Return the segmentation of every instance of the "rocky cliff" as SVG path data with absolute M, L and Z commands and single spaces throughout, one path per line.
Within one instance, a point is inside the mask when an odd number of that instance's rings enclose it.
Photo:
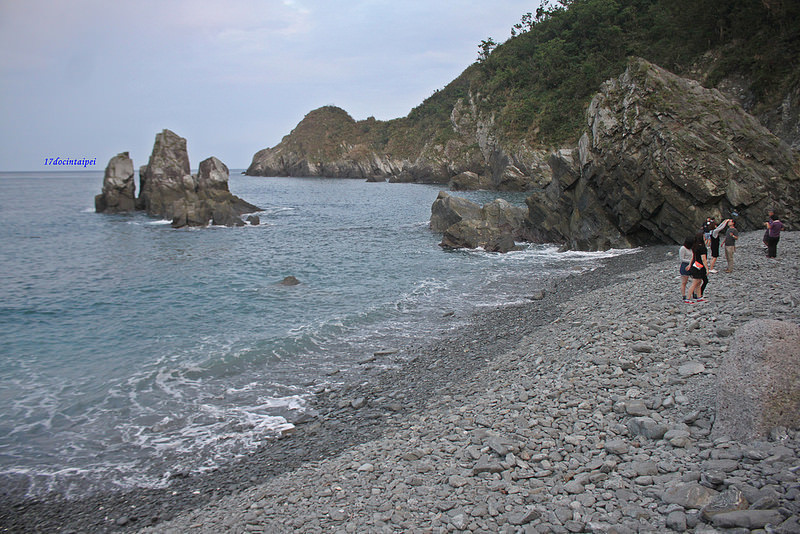
M 473 96 L 453 107 L 449 123 L 441 130 L 428 136 L 418 134 L 421 127 L 410 117 L 387 122 L 371 119 L 356 121 L 342 109 L 329 106 L 312 111 L 275 147 L 263 149 L 255 154 L 246 174 L 253 176 L 312 176 L 365 179 L 369 181 L 378 181 L 451 184 L 454 189 L 487 189 L 509 191 L 525 191 L 535 188 L 542 176 L 548 174 L 546 149 L 534 150 L 522 142 L 505 146 L 498 140 L 492 120 L 481 115 L 475 106 Z
M 569 247 L 590 250 L 641 245 L 656 242 L 677 243 L 696 232 L 707 215 L 722 220 L 735 211 L 739 214 L 739 228 L 761 228 L 768 209 L 777 210 L 785 221 L 797 221 L 800 216 L 800 161 L 791 148 L 719 91 L 706 89 L 693 80 L 681 78 L 642 59 L 632 59 L 622 76 L 606 82 L 587 110 L 587 130 L 577 147 L 551 155 L 552 181 L 527 199 L 529 228 L 537 240 L 563 242 Z
M 242 214 L 260 211 L 258 207 L 230 193 L 228 185 L 229 169 L 214 156 L 202 161 L 197 175 L 191 175 L 186 139 L 166 129 L 157 134 L 152 152 L 147 165 L 140 168 L 140 195 L 134 201 L 133 163 L 127 152 L 118 155 L 111 159 L 106 170 L 103 186 L 103 193 L 95 198 L 96 212 L 111 212 L 141 210 L 152 216 L 171 219 L 173 227 L 214 225 L 231 226 L 240 226 L 245 224 L 241 217 Z M 258 219 L 252 218 L 251 224 Z

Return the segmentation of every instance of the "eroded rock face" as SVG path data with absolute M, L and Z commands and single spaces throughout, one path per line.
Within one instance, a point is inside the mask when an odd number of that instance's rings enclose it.
M 448 228 L 443 234 L 443 239 L 439 246 L 448 249 L 457 249 L 461 248 L 474 249 L 481 248 L 489 252 L 508 252 L 515 249 L 514 239 L 510 231 L 494 226 L 487 220 L 471 219 L 461 221 Z
M 193 186 L 184 190 L 184 195 L 173 204 L 173 220 L 172 225 L 176 227 L 191 226 L 202 226 L 208 224 L 220 226 L 243 226 L 242 214 L 260 210 L 259 208 L 230 193 L 228 185 L 229 173 L 228 167 L 213 155 L 200 163 L 197 177 L 192 176 Z
M 312 176 L 365 179 L 369 181 L 387 181 L 395 183 L 452 183 L 454 189 L 463 190 L 482 189 L 516 191 L 528 191 L 540 183 L 547 172 L 545 163 L 546 151 L 533 149 L 517 143 L 504 145 L 497 138 L 493 117 L 482 117 L 471 95 L 460 100 L 452 110 L 449 140 L 422 139 L 407 132 L 404 128 L 392 129 L 385 123 L 372 118 L 356 122 L 343 110 L 330 105 L 311 111 L 278 145 L 258 151 L 245 173 L 252 176 Z
M 632 59 L 621 77 L 606 82 L 591 104 L 587 113 L 588 131 L 572 154 L 561 152 L 550 159 L 555 179 L 528 199 L 528 221 L 538 239 L 565 243 L 571 248 L 592 250 L 614 247 L 628 247 L 657 242 L 676 243 L 695 233 L 707 216 L 725 220 L 734 209 L 739 213 L 739 227 L 744 230 L 760 228 L 767 210 L 773 209 L 781 213 L 787 221 L 800 217 L 800 162 L 789 146 L 771 133 L 738 105 L 717 91 L 704 88 L 696 82 L 676 76 L 642 59 Z
M 136 207 L 134 173 L 133 162 L 127 151 L 113 157 L 106 166 L 101 195 L 95 196 L 95 207 L 97 213 L 113 213 L 133 211 Z

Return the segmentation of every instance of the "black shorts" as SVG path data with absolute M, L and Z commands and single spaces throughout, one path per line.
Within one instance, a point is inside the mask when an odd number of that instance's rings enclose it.
M 715 238 L 712 236 L 710 241 L 711 249 L 711 256 L 716 258 L 719 257 L 719 251 L 720 241 L 719 237 Z
M 682 262 L 680 265 L 679 271 L 682 276 L 689 276 L 689 262 Z
M 691 267 L 689 271 L 689 274 L 692 278 L 697 279 L 705 279 L 707 276 L 705 267 L 699 269 L 695 267 Z

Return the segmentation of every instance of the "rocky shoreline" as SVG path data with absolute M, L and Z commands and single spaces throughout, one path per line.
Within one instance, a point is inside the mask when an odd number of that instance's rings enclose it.
M 715 412 L 715 373 L 736 329 L 749 320 L 768 317 L 800 323 L 800 263 L 797 252 L 800 234 L 784 233 L 776 261 L 763 257 L 760 232 L 749 232 L 740 239 L 734 273 L 712 275 L 707 303 L 689 305 L 679 302 L 676 247 L 653 247 L 607 260 L 603 268 L 555 282 L 542 299 L 475 315 L 470 330 L 436 343 L 402 349 L 403 365 L 387 372 L 366 362 L 362 381 L 317 396 L 319 417 L 241 462 L 205 476 L 178 478 L 167 490 L 143 490 L 64 503 L 52 500 L 0 504 L 0 530 L 19 532 L 315 532 L 440 532 L 463 531 L 536 532 L 800 532 L 800 437 L 796 431 L 777 431 L 770 442 L 741 444 L 726 438 L 712 439 L 710 432 Z M 715 496 L 718 501 L 746 499 L 749 509 L 703 518 L 698 509 Z M 662 439 L 645 436 L 650 421 L 666 428 Z

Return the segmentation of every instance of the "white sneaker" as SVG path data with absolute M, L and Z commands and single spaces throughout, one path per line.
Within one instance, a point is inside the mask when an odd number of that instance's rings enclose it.
M 718 270 L 714 269 L 712 269 L 708 272 L 713 273 L 718 273 Z

